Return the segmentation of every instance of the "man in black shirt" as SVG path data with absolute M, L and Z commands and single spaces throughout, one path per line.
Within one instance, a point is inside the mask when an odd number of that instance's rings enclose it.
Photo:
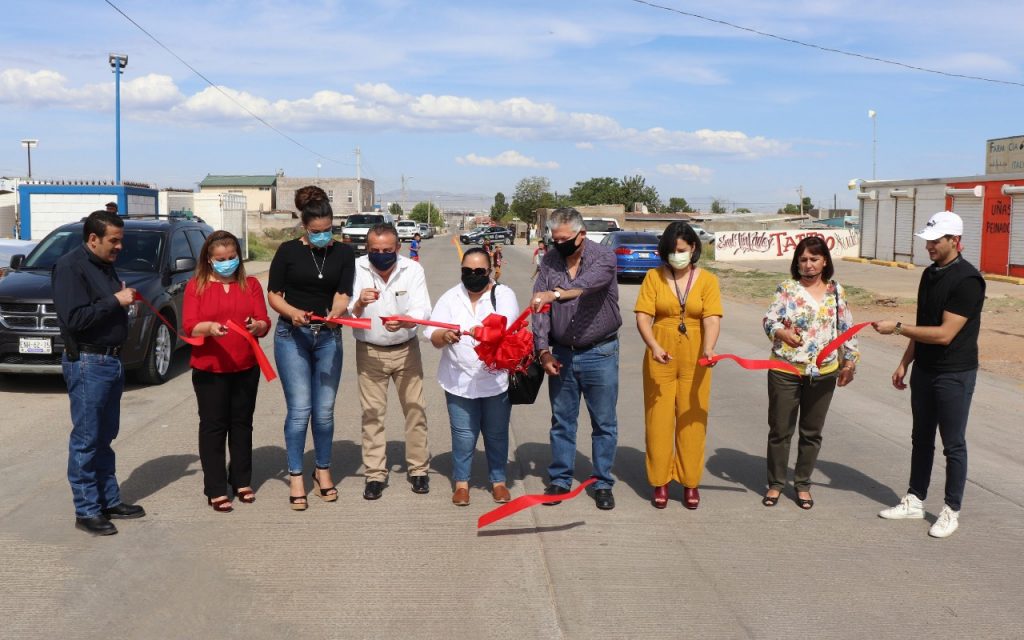
M 911 472 L 908 493 L 897 506 L 880 511 L 879 516 L 888 519 L 920 519 L 925 517 L 923 502 L 927 495 L 933 461 L 936 429 L 941 436 L 946 463 L 945 504 L 929 533 L 932 537 L 946 538 L 956 530 L 967 474 L 966 426 L 978 368 L 978 342 L 981 315 L 985 294 L 985 282 L 978 270 L 963 258 L 959 250 L 963 227 L 962 219 L 953 212 L 943 211 L 932 216 L 925 228 L 916 235 L 924 239 L 932 264 L 923 273 L 919 287 L 916 326 L 893 321 L 876 322 L 873 327 L 881 334 L 905 335 L 910 341 L 892 379 L 893 386 L 903 391 L 908 367 L 914 363 L 910 384 L 913 419 Z
M 100 210 L 86 217 L 83 229 L 83 244 L 60 258 L 52 272 L 54 303 L 65 347 L 62 359 L 63 373 L 69 393 L 72 423 L 69 447 L 68 477 L 72 490 L 76 514 L 76 527 L 95 535 L 109 535 L 118 533 L 110 519 L 143 517 L 143 507 L 122 503 L 115 474 L 115 456 L 110 444 L 118 433 L 120 404 L 124 383 L 124 368 L 119 358 L 121 347 L 127 335 L 128 319 L 126 307 L 133 302 L 135 291 L 121 283 L 113 266 L 122 245 L 124 223 L 117 214 Z

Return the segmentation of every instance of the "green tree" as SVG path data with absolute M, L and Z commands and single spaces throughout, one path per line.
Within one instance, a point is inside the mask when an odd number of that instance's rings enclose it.
M 714 199 L 711 204 L 710 211 L 713 214 L 721 214 L 728 213 L 726 209 L 721 203 L 718 199 Z
M 609 177 L 601 177 L 577 182 L 570 190 L 568 200 L 574 205 L 595 205 L 624 203 L 624 194 L 622 185 L 617 178 Z
M 810 197 L 804 197 L 802 200 L 802 204 L 786 204 L 784 208 L 778 210 L 779 214 L 796 215 L 806 213 L 812 209 L 813 207 Z
M 388 209 L 389 213 L 395 217 L 395 218 L 399 218 L 403 214 L 403 210 L 400 204 L 396 202 L 391 203 Z
M 415 205 L 407 218 L 420 222 L 426 222 L 433 226 L 443 226 L 443 219 L 439 209 L 432 203 L 423 201 Z
M 510 214 L 510 209 L 505 196 L 502 192 L 497 192 L 494 198 L 494 204 L 491 206 L 490 213 L 492 219 L 498 221 L 505 219 Z
M 751 209 L 741 207 L 734 210 L 734 213 L 751 213 Z
M 651 212 L 658 211 L 661 207 L 661 203 L 657 191 L 653 186 L 647 185 L 645 178 L 641 175 L 637 175 L 622 177 L 621 184 L 623 195 L 621 203 L 626 206 L 627 211 L 637 202 L 644 204 Z
M 517 183 L 510 209 L 513 215 L 528 223 L 534 222 L 536 218 L 535 209 L 552 206 L 557 203 L 557 199 L 550 192 L 550 183 L 547 178 L 538 176 L 524 178 Z
M 684 197 L 671 197 L 666 208 L 668 212 L 677 213 L 692 213 L 693 210 Z

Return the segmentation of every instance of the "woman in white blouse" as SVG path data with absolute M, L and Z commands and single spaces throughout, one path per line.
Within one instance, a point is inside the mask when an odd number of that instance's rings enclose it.
M 453 477 L 455 488 L 452 500 L 456 506 L 466 506 L 470 503 L 469 486 L 471 463 L 478 436 L 482 433 L 494 502 L 503 503 L 510 501 L 505 470 L 508 453 L 508 434 L 511 406 L 508 396 L 508 373 L 489 371 L 475 352 L 476 340 L 452 330 L 427 327 L 423 335 L 437 348 L 442 350 L 438 371 L 438 381 L 445 392 L 452 436 Z M 459 325 L 464 331 L 479 326 L 488 315 L 495 313 L 505 316 L 508 325 L 515 320 L 520 311 L 513 289 L 493 283 L 491 257 L 483 248 L 472 248 L 463 255 L 461 283 L 444 293 L 433 308 L 430 320 Z

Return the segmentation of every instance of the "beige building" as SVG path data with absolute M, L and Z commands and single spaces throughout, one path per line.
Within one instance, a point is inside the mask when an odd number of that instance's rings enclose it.
M 376 200 L 374 181 L 367 179 L 320 177 L 322 178 L 302 177 L 288 177 L 281 175 L 276 177 L 277 206 L 282 210 L 289 210 L 297 213 L 294 203 L 295 190 L 308 185 L 317 185 L 327 192 L 335 216 L 347 216 L 355 213 L 372 211 Z M 362 203 L 358 203 L 360 196 Z M 361 182 L 361 189 L 358 188 Z
M 276 175 L 209 175 L 199 184 L 201 193 L 229 193 L 243 195 L 246 199 L 246 207 L 248 211 L 259 212 L 270 212 L 276 208 L 276 183 L 280 178 Z

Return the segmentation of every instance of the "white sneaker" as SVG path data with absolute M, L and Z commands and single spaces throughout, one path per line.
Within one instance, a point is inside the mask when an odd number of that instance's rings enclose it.
M 879 512 L 879 517 L 886 519 L 924 519 L 925 513 L 922 500 L 909 493 L 901 499 L 900 503 L 893 507 L 885 509 Z
M 959 512 L 953 510 L 948 506 L 944 506 L 936 521 L 929 530 L 929 536 L 936 538 L 946 538 L 955 532 L 958 527 L 958 520 Z

